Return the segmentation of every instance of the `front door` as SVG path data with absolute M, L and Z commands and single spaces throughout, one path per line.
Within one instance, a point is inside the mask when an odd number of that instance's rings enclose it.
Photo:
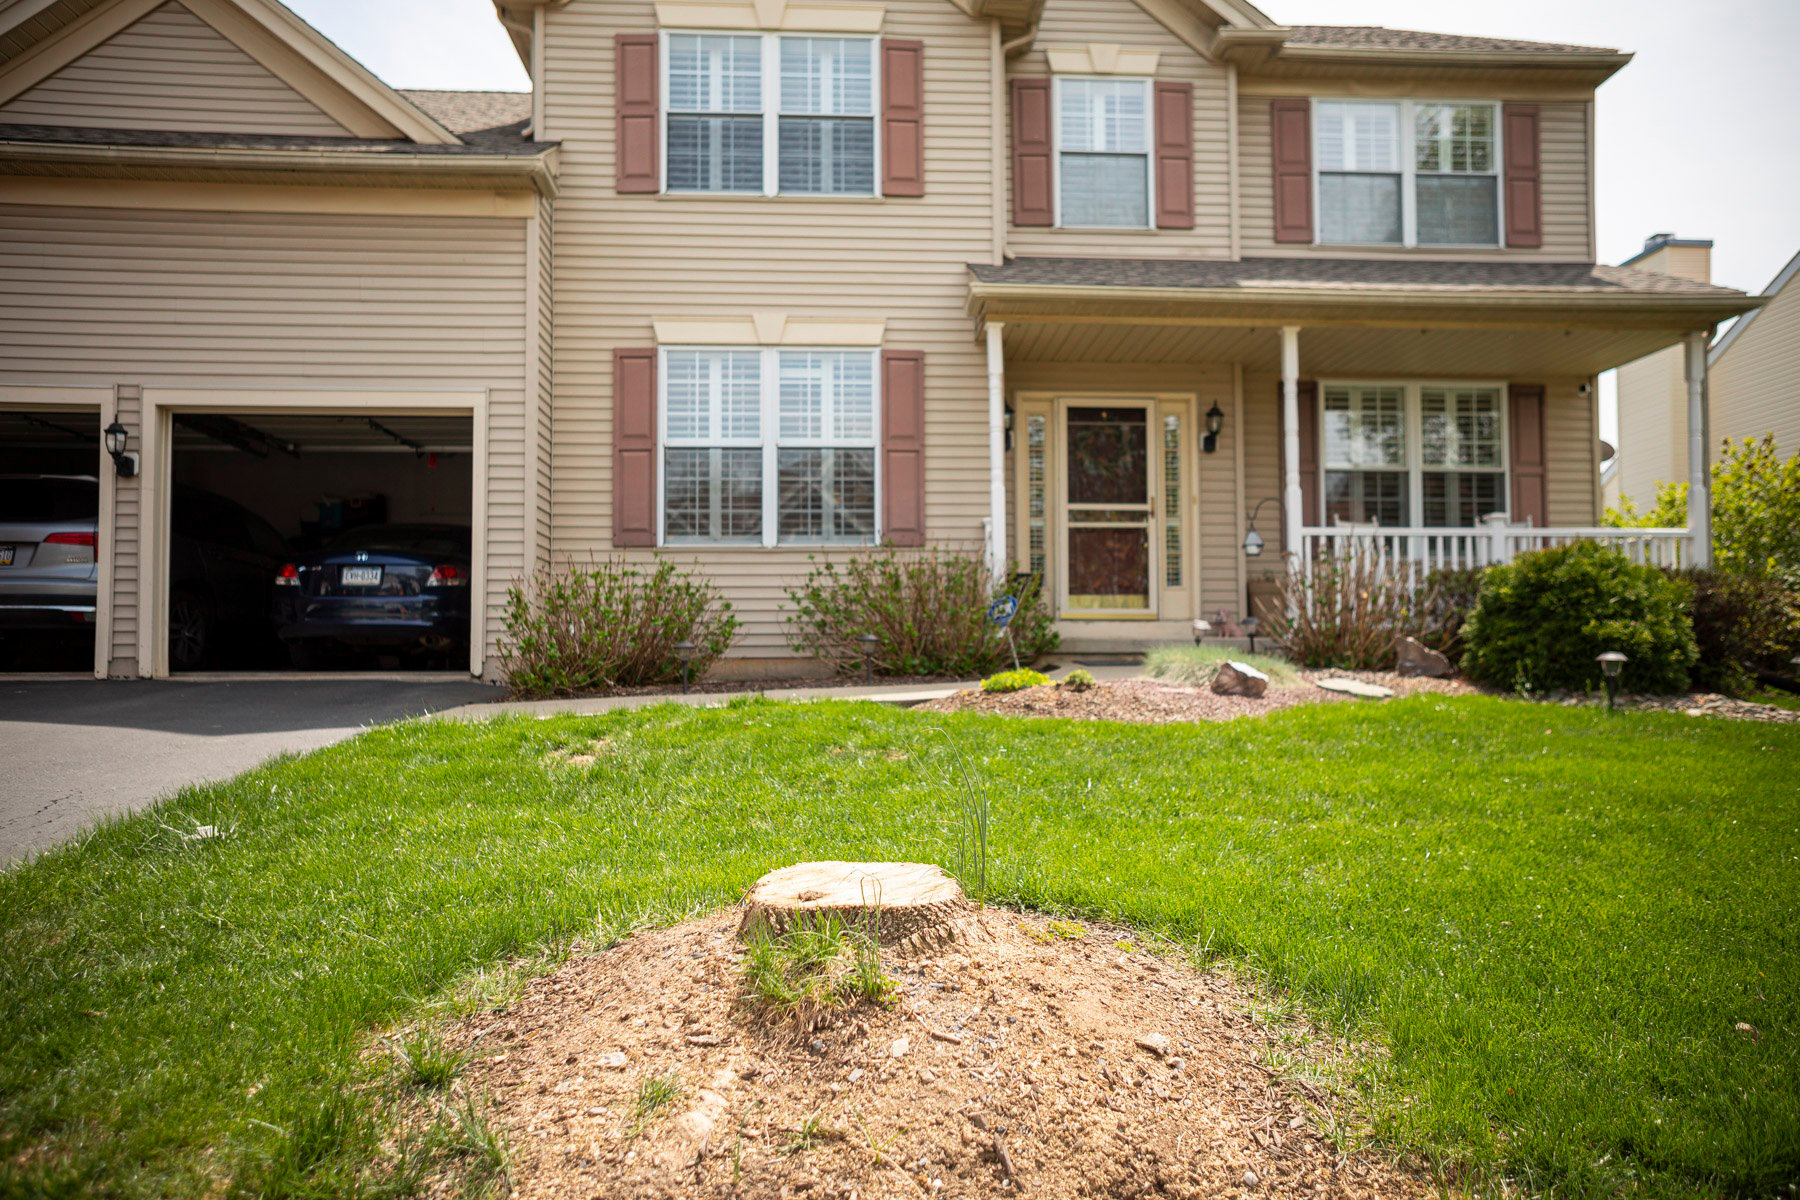
M 1063 612 L 1068 616 L 1151 615 L 1157 612 L 1156 583 L 1155 495 L 1152 472 L 1152 406 L 1146 402 L 1114 401 L 1101 404 L 1070 404 L 1065 407 L 1063 522 L 1065 539 Z

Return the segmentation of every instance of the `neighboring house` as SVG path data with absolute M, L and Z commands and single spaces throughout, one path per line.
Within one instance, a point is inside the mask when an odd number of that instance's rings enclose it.
M 1711 457 L 1723 441 L 1774 435 L 1783 455 L 1800 451 L 1800 285 L 1791 286 L 1800 268 L 1800 255 L 1794 256 L 1765 289 L 1767 304 L 1737 320 L 1709 350 L 1705 444 Z M 1655 503 L 1658 483 L 1689 479 L 1689 436 L 1682 352 L 1671 348 L 1621 366 L 1618 373 L 1619 449 L 1604 481 L 1604 502 L 1615 507 L 1622 494 L 1643 510 Z M 1710 282 L 1712 242 L 1659 233 L 1646 240 L 1645 249 L 1622 266 L 1702 283 Z
M 392 92 L 269 0 L 16 0 L 0 7 L 0 241 L 8 277 L 0 408 L 84 404 L 128 427 L 144 471 L 108 483 L 102 671 L 159 674 L 165 494 L 181 436 L 230 436 L 254 449 L 315 417 L 357 416 L 400 431 L 408 413 L 465 422 L 482 612 L 470 669 L 491 675 L 504 587 L 530 567 L 606 554 L 698 564 L 744 618 L 737 656 L 786 656 L 785 593 L 817 556 L 879 544 L 984 549 L 994 563 L 1044 575 L 1068 645 L 1125 647 L 1186 633 L 1195 616 L 1239 612 L 1284 549 L 1308 553 L 1350 523 L 1426 530 L 1407 544 L 1436 558 L 1484 562 L 1504 535 L 1484 515 L 1542 528 L 1591 526 L 1600 516 L 1595 376 L 1667 346 L 1689 347 L 1758 302 L 1733 289 L 1594 262 L 1594 90 L 1630 58 L 1613 50 L 1358 27 L 1284 27 L 1240 0 L 499 0 L 499 12 L 535 82 L 525 123 L 490 126 L 502 98 Z M 1245 555 L 1253 529 L 1271 551 Z

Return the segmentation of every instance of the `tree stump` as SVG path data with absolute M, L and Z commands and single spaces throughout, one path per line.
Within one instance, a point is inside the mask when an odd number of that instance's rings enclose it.
M 957 882 L 937 867 L 929 864 L 831 861 L 803 863 L 773 871 L 760 879 L 747 895 L 738 934 L 742 940 L 760 931 L 776 937 L 828 914 L 847 927 L 871 930 L 880 945 L 904 953 L 918 953 L 981 937 L 979 918 Z

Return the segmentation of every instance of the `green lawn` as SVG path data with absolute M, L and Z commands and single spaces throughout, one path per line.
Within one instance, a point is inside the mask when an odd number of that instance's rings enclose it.
M 478 967 L 559 936 L 679 916 L 729 901 L 766 869 L 805 858 L 946 858 L 953 758 L 940 726 L 965 750 L 995 802 L 994 882 L 1003 898 L 1152 926 L 1265 971 L 1335 1029 L 1377 1037 L 1392 1055 L 1366 1071 L 1384 1138 L 1567 1195 L 1774 1194 L 1800 1171 L 1800 727 L 1423 696 L 1380 706 L 1324 704 L 1216 726 L 1155 727 L 916 714 L 848 703 L 653 709 L 603 718 L 516 719 L 485 726 L 409 723 L 183 795 L 0 879 L 0 1194 L 191 1194 L 293 1125 L 293 1113 L 351 1076 L 359 1038 L 437 996 Z M 570 766 L 555 751 L 589 749 L 604 738 L 592 765 Z M 222 827 L 221 839 L 183 839 L 197 824 Z

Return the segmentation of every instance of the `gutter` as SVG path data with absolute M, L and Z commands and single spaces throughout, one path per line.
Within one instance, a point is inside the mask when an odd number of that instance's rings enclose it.
M 0 139 L 0 164 L 11 170 L 22 164 L 131 168 L 142 167 L 264 171 L 296 173 L 331 172 L 343 174 L 403 174 L 451 184 L 462 177 L 489 187 L 496 176 L 528 185 L 544 196 L 555 196 L 560 147 L 552 144 L 531 155 L 451 154 L 416 154 L 325 149 L 263 149 L 51 144 Z

